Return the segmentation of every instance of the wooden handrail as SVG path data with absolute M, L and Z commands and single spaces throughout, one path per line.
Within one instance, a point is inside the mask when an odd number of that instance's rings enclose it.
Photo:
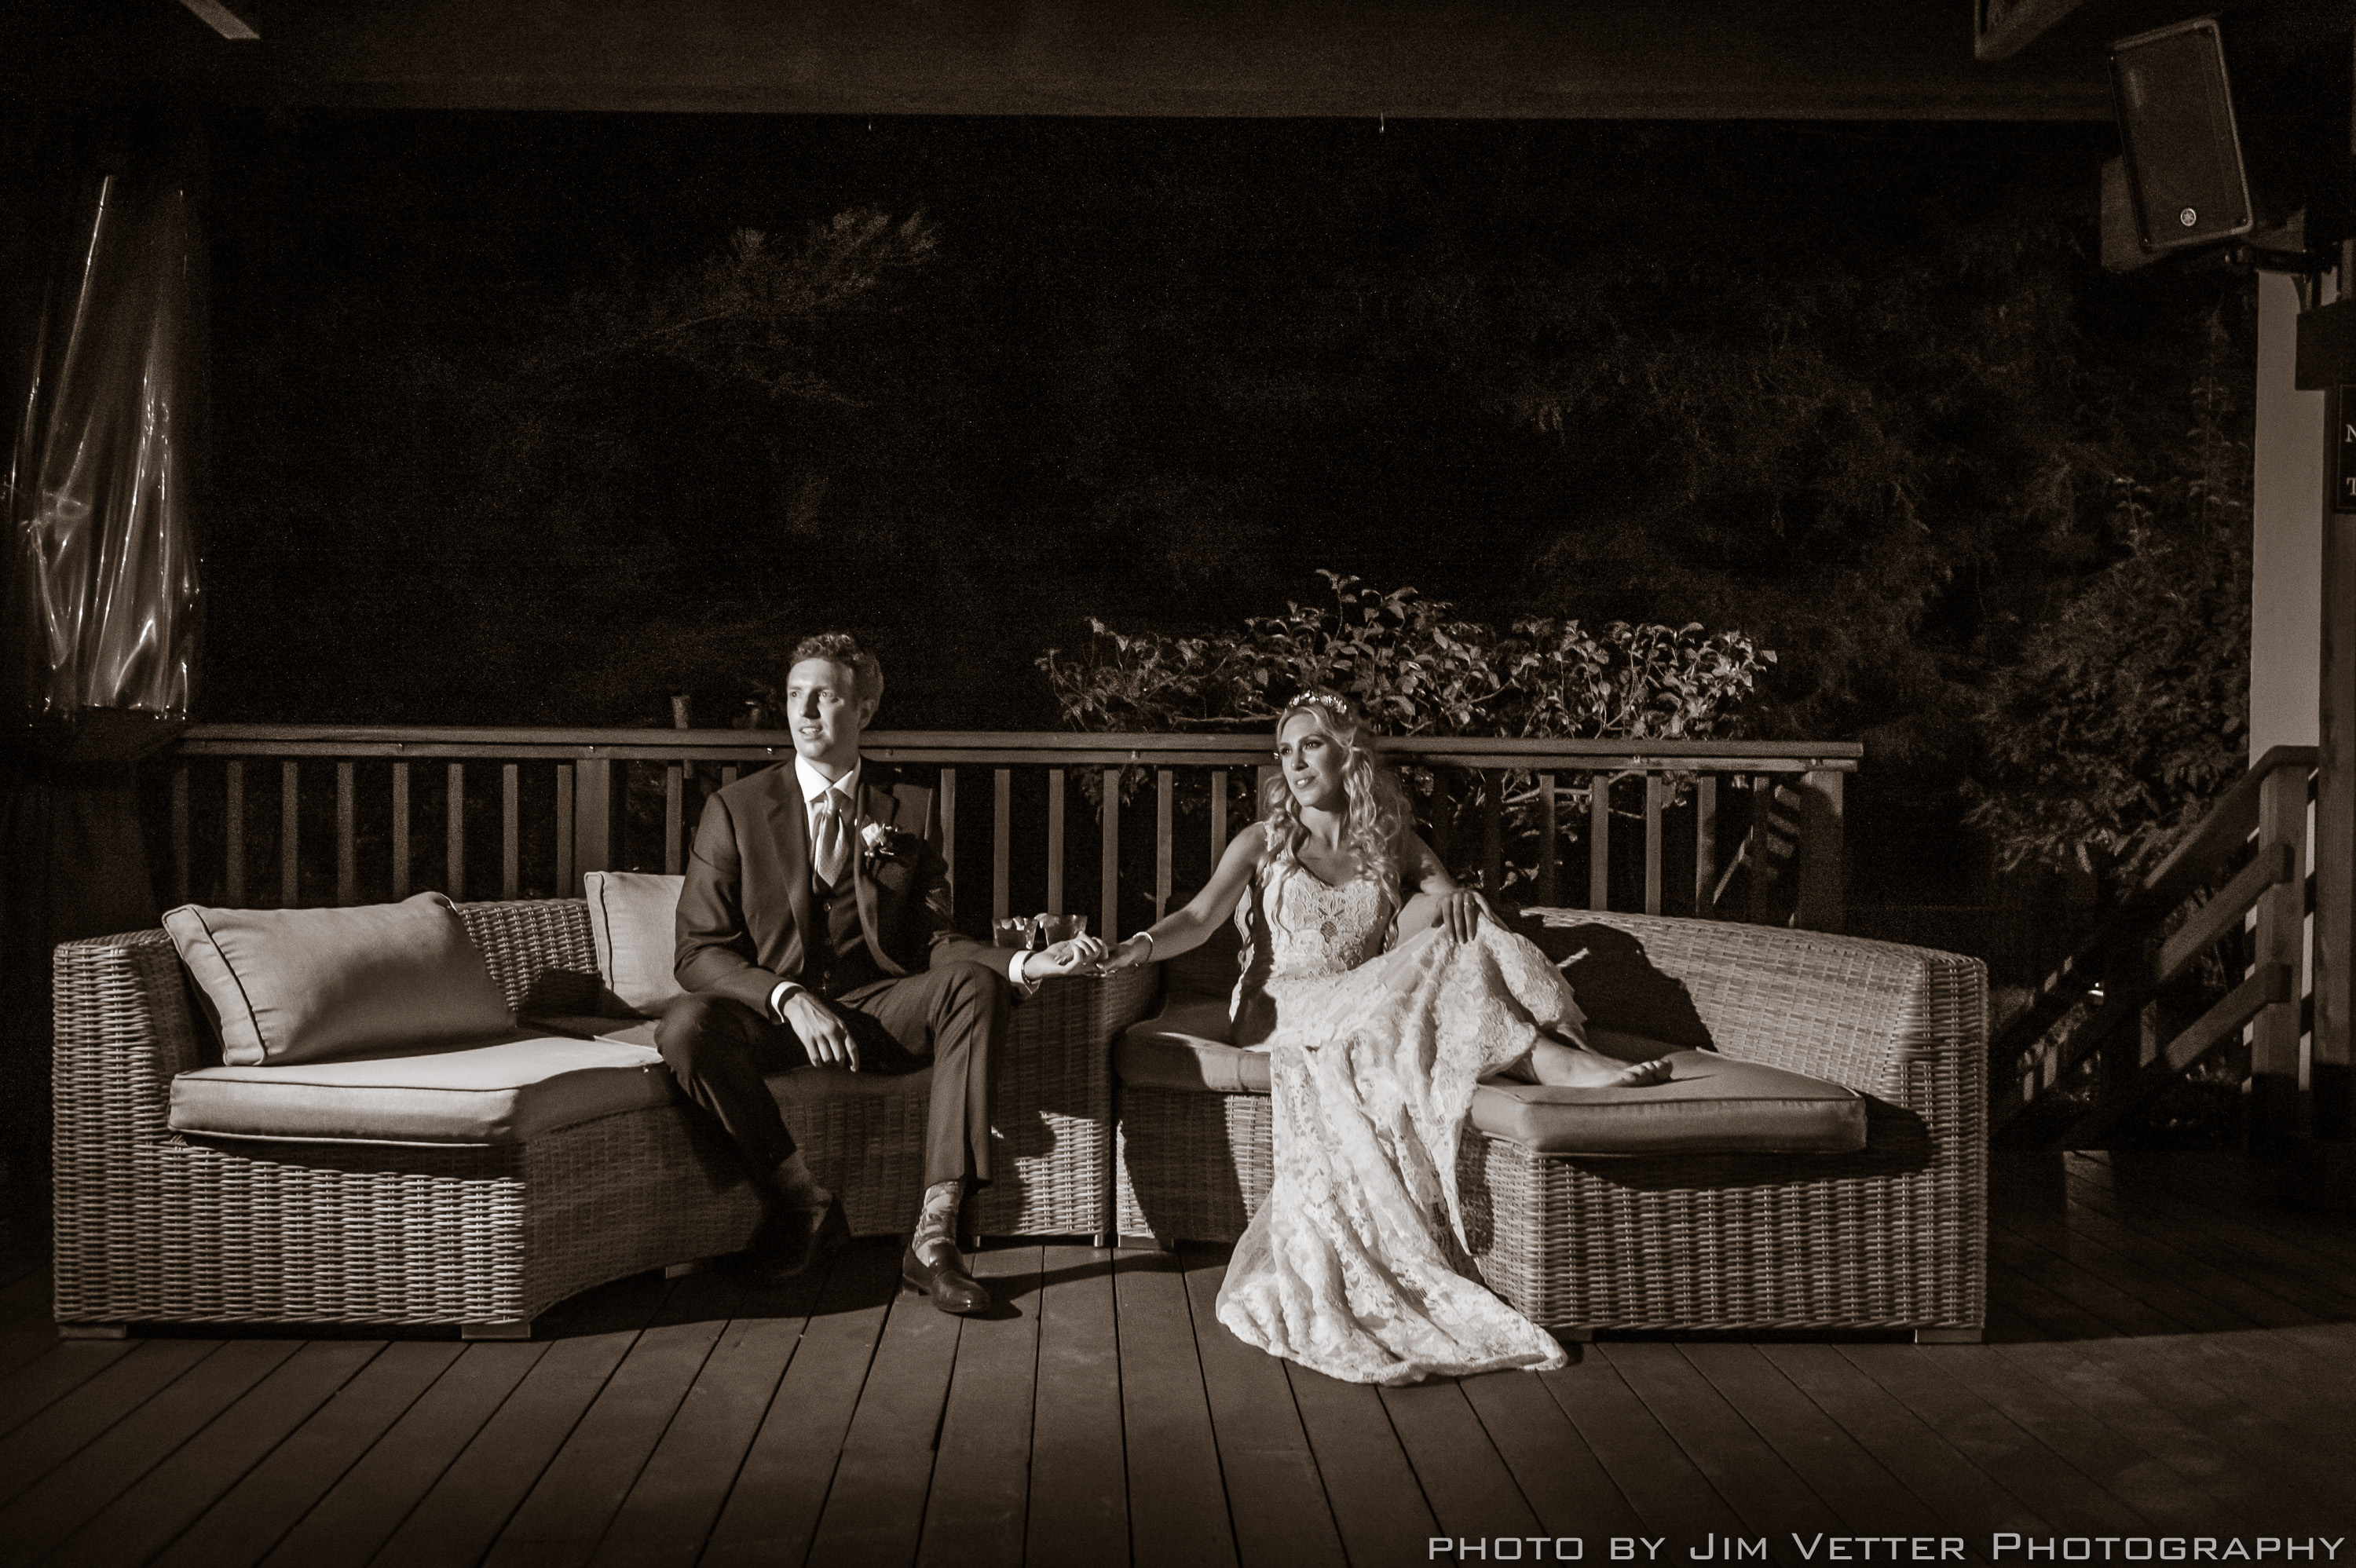
M 555 885 L 577 891 L 584 874 L 616 866 L 619 816 L 633 763 L 661 768 L 664 869 L 680 870 L 687 840 L 690 769 L 716 770 L 721 784 L 794 754 L 790 732 L 731 729 L 206 724 L 188 727 L 171 750 L 175 886 L 185 898 L 192 878 L 189 764 L 215 761 L 224 771 L 226 888 L 232 902 L 244 899 L 245 771 L 252 763 L 273 763 L 280 778 L 279 897 L 291 903 L 301 887 L 297 798 L 305 765 L 315 759 L 336 769 L 337 900 L 359 897 L 354 766 L 390 764 L 394 896 L 409 891 L 412 766 L 423 763 L 444 774 L 445 891 L 464 891 L 470 763 L 497 763 L 500 771 L 500 893 L 515 897 L 521 883 L 519 765 L 554 768 Z M 1644 908 L 1659 913 L 1666 900 L 1664 811 L 1673 799 L 1691 797 L 1695 822 L 1694 907 L 1715 914 L 1720 884 L 1717 840 L 1720 776 L 1751 781 L 1771 798 L 1730 862 L 1752 868 L 1752 918 L 1765 912 L 1780 878 L 1795 896 L 1795 923 L 1837 930 L 1844 894 L 1842 779 L 1862 762 L 1858 742 L 1639 739 L 1568 740 L 1416 735 L 1379 742 L 1396 762 L 1437 770 L 1435 833 L 1447 837 L 1453 779 L 1481 775 L 1474 821 L 1481 869 L 1493 888 L 1502 869 L 1503 784 L 1513 779 L 1515 809 L 1534 806 L 1544 834 L 1536 891 L 1545 902 L 1559 898 L 1556 829 L 1576 819 L 1557 813 L 1559 794 L 1588 795 L 1589 902 L 1604 901 L 1614 817 L 1643 820 Z M 869 731 L 861 750 L 875 761 L 939 769 L 935 824 L 956 865 L 962 782 L 986 768 L 992 914 L 1006 914 L 1012 871 L 1012 770 L 1045 772 L 1047 902 L 1061 913 L 1067 861 L 1066 784 L 1074 769 L 1099 774 L 1104 932 L 1116 926 L 1123 777 L 1151 768 L 1156 834 L 1151 905 L 1163 911 L 1175 896 L 1173 776 L 1209 774 L 1211 853 L 1227 839 L 1229 776 L 1237 770 L 1272 773 L 1272 749 L 1265 729 L 1237 734 Z M 1645 779 L 1641 811 L 1610 803 L 1612 783 L 1622 778 Z
M 2253 1066 L 2261 1083 L 2252 1123 L 2257 1136 L 2276 1136 L 2295 1111 L 2283 1088 L 2296 1083 L 2299 1024 L 2297 978 L 2306 883 L 2306 804 L 2319 752 L 2312 747 L 2271 748 L 2073 953 L 2046 976 L 2034 1000 L 1997 1035 L 1995 1062 L 2025 1061 L 2075 1006 L 2096 999 L 2094 1009 L 2045 1052 L 2042 1085 L 2056 1083 L 2098 1050 L 2110 1064 L 2103 1100 L 2056 1141 L 2074 1147 L 2102 1135 L 2163 1085 L 2254 1020 L 2259 1025 Z M 2115 1042 L 2122 1027 L 2222 940 L 2238 935 L 2254 910 L 2258 914 L 2257 953 L 2249 974 L 2221 1001 L 2145 1058 L 2143 1040 Z M 1992 1078 L 1994 1126 L 2002 1127 L 2033 1102 L 2041 1084 L 2029 1081 L 2015 1093 L 2000 1065 Z M 2160 927 L 2201 885 L 2223 883 L 2163 941 Z

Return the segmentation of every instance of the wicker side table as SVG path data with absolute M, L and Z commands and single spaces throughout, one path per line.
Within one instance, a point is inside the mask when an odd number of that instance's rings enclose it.
M 1158 972 L 1151 965 L 1102 977 L 1052 977 L 1012 1009 L 999 1066 L 993 1131 L 998 1140 L 993 1184 L 969 1199 L 963 1219 L 968 1235 L 1086 1235 L 1098 1246 L 1112 1243 L 1113 1129 L 1111 1043 L 1120 1032 L 1150 1012 L 1158 992 Z

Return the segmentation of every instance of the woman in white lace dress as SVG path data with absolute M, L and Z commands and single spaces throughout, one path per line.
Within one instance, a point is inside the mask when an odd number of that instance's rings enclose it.
M 1344 1381 L 1391 1383 L 1508 1367 L 1551 1368 L 1564 1362 L 1559 1344 L 1479 1284 L 1464 1249 L 1455 1180 L 1456 1148 L 1476 1080 L 1494 1074 L 1575 1086 L 1634 1085 L 1667 1076 L 1664 1061 L 1629 1067 L 1585 1050 L 1571 989 L 1542 951 L 1489 919 L 1480 896 L 1458 885 L 1412 829 L 1398 784 L 1376 758 L 1371 732 L 1343 698 L 1316 691 L 1296 699 L 1278 720 L 1279 776 L 1271 782 L 1260 817 L 1233 840 L 1209 882 L 1191 902 L 1104 955 L 1107 969 L 1167 957 L 1198 944 L 1232 912 L 1246 937 L 1245 971 L 1234 995 L 1235 1041 L 1270 1055 L 1276 1169 L 1270 1193 L 1236 1248 L 1216 1305 L 1221 1321 L 1244 1340 Z

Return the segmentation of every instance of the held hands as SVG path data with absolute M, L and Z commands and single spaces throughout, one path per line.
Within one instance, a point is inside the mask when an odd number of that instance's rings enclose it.
M 1140 932 L 1114 945 L 1108 946 L 1097 937 L 1083 935 L 1073 940 L 1087 952 L 1087 972 L 1099 976 L 1148 963 L 1153 955 L 1153 943 Z
M 1022 971 L 1026 982 L 1034 982 L 1049 977 L 1095 972 L 1096 960 L 1102 950 L 1102 944 L 1085 935 L 1052 944 L 1045 949 L 1026 954 Z

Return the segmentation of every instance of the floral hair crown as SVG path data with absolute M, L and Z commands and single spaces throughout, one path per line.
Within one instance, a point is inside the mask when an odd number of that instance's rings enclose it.
M 1291 699 L 1285 707 L 1287 712 L 1311 706 L 1322 708 L 1344 719 L 1351 718 L 1351 711 L 1345 700 L 1337 696 L 1322 692 L 1303 692 Z

